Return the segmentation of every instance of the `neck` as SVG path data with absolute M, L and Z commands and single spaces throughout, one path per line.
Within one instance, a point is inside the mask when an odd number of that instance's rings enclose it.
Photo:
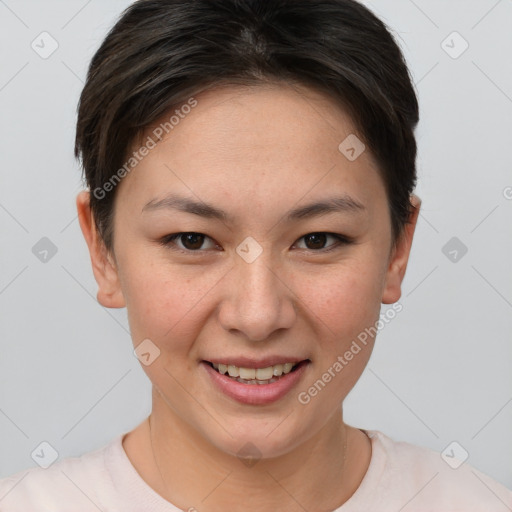
M 291 451 L 279 457 L 256 460 L 243 460 L 219 450 L 183 421 L 159 398 L 153 395 L 153 411 L 148 421 L 141 425 L 148 449 L 142 450 L 150 459 L 138 465 L 145 471 L 139 471 L 148 484 L 166 499 L 183 510 L 195 508 L 202 512 L 218 511 L 222 507 L 239 508 L 242 502 L 245 510 L 253 511 L 272 509 L 288 512 L 308 510 L 334 510 L 348 500 L 358 487 L 369 464 L 369 454 L 362 454 L 361 435 L 369 441 L 362 432 L 344 424 L 341 407 L 314 436 Z

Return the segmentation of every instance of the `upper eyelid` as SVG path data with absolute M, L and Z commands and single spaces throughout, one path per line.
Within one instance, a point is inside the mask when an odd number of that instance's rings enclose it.
M 164 236 L 161 240 L 162 245 L 166 246 L 172 242 L 173 244 L 177 240 L 183 235 L 188 234 L 192 234 L 201 235 L 210 240 L 216 245 L 219 245 L 217 241 L 211 237 L 203 233 L 197 232 L 180 232 Z M 178 250 L 189 253 L 200 253 L 206 251 L 207 249 L 192 250 L 184 248 L 178 247 Z

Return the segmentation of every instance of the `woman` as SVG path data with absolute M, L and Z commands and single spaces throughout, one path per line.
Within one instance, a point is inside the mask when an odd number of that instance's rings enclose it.
M 403 56 L 384 24 L 354 0 L 222 0 L 140 0 L 127 9 L 94 56 L 79 105 L 75 154 L 81 158 L 88 188 L 76 198 L 80 225 L 90 252 L 100 303 L 109 308 L 126 307 L 135 351 L 153 386 L 151 415 L 143 423 L 99 450 L 1 481 L 0 510 L 109 511 L 235 510 L 336 511 L 458 510 L 486 511 L 512 508 L 512 492 L 466 464 L 447 464 L 436 452 L 393 440 L 380 432 L 355 428 L 344 423 L 342 403 L 365 369 L 373 348 L 382 304 L 398 305 L 420 205 L 414 191 L 418 104 Z

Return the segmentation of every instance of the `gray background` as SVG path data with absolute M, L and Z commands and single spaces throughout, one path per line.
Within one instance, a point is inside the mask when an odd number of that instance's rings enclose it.
M 512 313 L 512 187 L 512 60 L 512 0 L 447 1 L 395 0 L 383 2 L 365 2 L 394 29 L 409 63 L 419 95 L 422 116 L 417 133 L 419 182 L 417 191 L 424 203 L 401 300 L 404 310 L 381 332 L 368 368 L 345 404 L 346 420 L 357 427 L 381 430 L 391 437 L 443 451 L 454 439 L 470 454 L 467 462 L 512 488 Z M 107 310 L 96 302 L 96 286 L 76 216 L 75 196 L 82 188 L 79 169 L 73 157 L 75 110 L 89 60 L 120 11 L 130 3 L 124 0 L 37 1 L 0 0 L 0 174 L 0 230 L 2 239 L 0 255 L 0 477 L 35 465 L 30 453 L 43 441 L 49 442 L 61 456 L 79 455 L 102 445 L 141 422 L 150 412 L 150 385 L 132 351 L 125 310 Z M 30 47 L 44 30 L 58 42 L 59 48 L 45 60 Z M 44 263 L 31 250 L 45 236 L 58 248 Z M 459 56 L 465 42 L 451 32 L 457 31 L 470 46 Z M 455 245 L 442 249 L 455 236 Z

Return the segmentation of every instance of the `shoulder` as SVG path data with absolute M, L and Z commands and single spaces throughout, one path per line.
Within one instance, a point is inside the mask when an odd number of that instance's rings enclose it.
M 474 512 L 496 510 L 512 510 L 512 491 L 470 465 L 466 460 L 466 454 L 460 445 L 454 445 L 442 454 L 427 448 L 404 442 L 396 441 L 379 431 L 365 430 L 372 441 L 372 448 L 381 464 L 379 478 L 383 497 L 388 496 L 399 509 L 420 511 L 441 510 L 461 510 Z
M 78 457 L 70 457 L 59 460 L 45 469 L 39 467 L 26 470 L 0 480 L 0 511 L 5 512 L 27 512 L 34 509 L 40 512 L 59 512 L 72 504 L 74 512 L 89 511 L 97 508 L 102 509 L 104 497 L 110 495 L 111 480 L 105 464 L 105 458 L 121 441 L 121 436 L 118 436 L 107 445 Z

